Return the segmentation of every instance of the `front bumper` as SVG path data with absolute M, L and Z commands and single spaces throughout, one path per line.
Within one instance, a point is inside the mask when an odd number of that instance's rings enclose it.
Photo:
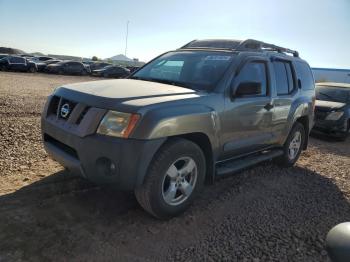
M 314 127 L 312 131 L 315 132 L 319 132 L 329 134 L 335 136 L 339 136 L 339 137 L 343 136 L 348 132 L 347 127 L 347 120 L 343 118 L 335 121 L 329 120 L 316 120 Z
M 74 112 L 80 108 L 78 103 L 67 121 L 48 113 L 48 106 L 46 106 L 42 117 L 42 132 L 44 145 L 45 149 L 50 156 L 65 167 L 77 174 L 97 184 L 107 184 L 122 190 L 132 190 L 142 184 L 148 168 L 153 156 L 166 139 L 166 138 L 150 140 L 128 139 L 112 137 L 95 134 L 96 126 L 100 122 L 95 120 L 104 116 L 100 111 L 89 110 L 79 124 L 72 124 L 70 120 L 74 117 Z M 50 98 L 48 104 L 53 99 Z

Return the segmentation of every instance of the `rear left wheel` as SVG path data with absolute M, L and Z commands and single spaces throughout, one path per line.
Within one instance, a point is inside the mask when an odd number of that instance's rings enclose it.
M 135 190 L 136 197 L 141 206 L 150 214 L 160 219 L 168 219 L 184 212 L 191 204 L 201 189 L 204 183 L 205 172 L 206 168 L 205 158 L 202 151 L 199 146 L 192 142 L 184 139 L 174 139 L 163 146 L 155 156 L 150 166 L 144 182 L 140 187 Z

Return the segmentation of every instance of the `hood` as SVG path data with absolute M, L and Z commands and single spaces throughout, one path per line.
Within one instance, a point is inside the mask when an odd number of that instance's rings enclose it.
M 61 96 L 70 99 L 74 101 L 101 108 L 114 109 L 118 110 L 121 108 L 127 112 L 132 111 L 141 107 L 153 104 L 162 103 L 176 100 L 180 100 L 199 97 L 199 93 L 191 89 L 176 86 L 153 82 L 130 79 L 118 79 L 114 80 L 105 80 L 88 82 L 66 85 L 56 90 L 55 95 Z
M 339 109 L 347 105 L 345 103 L 329 101 L 320 100 L 316 100 L 315 107 L 316 105 L 316 109 L 323 109 L 327 110 L 327 109 L 331 110 L 335 109 Z

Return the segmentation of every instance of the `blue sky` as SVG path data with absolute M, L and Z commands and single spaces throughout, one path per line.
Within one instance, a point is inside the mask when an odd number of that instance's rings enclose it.
M 179 0 L 175 1 L 161 0 L 135 0 L 129 1 L 107 0 L 0 0 L 0 46 L 13 47 L 29 52 L 37 51 L 45 53 L 72 55 L 90 57 L 94 55 L 104 58 L 123 53 L 125 48 L 126 21 L 130 20 L 129 29 L 129 42 L 127 56 L 136 58 L 146 61 L 163 52 L 177 48 L 194 39 L 207 38 L 228 38 L 239 39 L 254 38 L 298 50 L 301 56 L 315 67 L 350 68 L 350 0 L 246 0 L 242 1 L 230 0 L 207 1 L 203 0 Z

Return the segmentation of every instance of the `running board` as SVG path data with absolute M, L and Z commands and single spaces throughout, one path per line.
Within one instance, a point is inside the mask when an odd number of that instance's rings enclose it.
M 278 149 L 280 150 L 273 150 L 252 155 L 237 159 L 227 162 L 218 164 L 216 168 L 216 175 L 219 176 L 223 176 L 231 174 L 246 168 L 257 164 L 261 162 L 266 161 L 271 159 L 282 155 L 283 154 L 283 150 Z

